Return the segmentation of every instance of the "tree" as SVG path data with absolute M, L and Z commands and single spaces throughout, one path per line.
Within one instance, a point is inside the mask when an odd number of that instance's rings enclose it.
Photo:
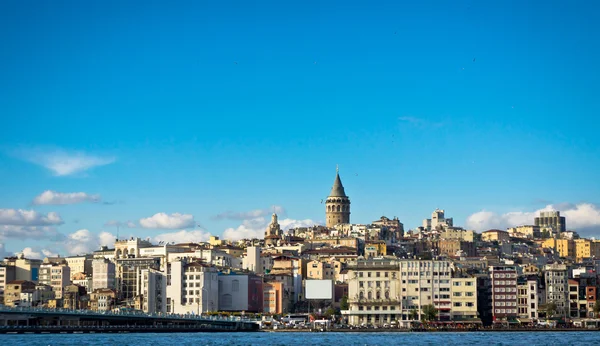
M 554 302 L 550 302 L 546 304 L 545 309 L 546 313 L 546 317 L 549 318 L 553 317 L 556 314 L 557 310 L 557 306 Z
M 349 310 L 348 296 L 346 295 L 345 295 L 341 298 L 340 305 L 340 309 L 343 310 Z
M 330 318 L 335 315 L 336 312 L 334 308 L 333 307 L 329 307 L 325 312 L 324 315 L 329 318 Z
M 541 237 L 542 239 L 546 239 L 550 238 L 550 232 L 547 230 L 543 230 L 541 233 Z
M 411 309 L 409 312 L 409 319 L 413 320 L 417 320 L 419 318 L 419 314 L 417 310 L 415 309 Z
M 423 306 L 423 316 L 424 320 L 429 321 L 435 320 L 437 317 L 438 312 L 434 305 L 428 304 L 430 305 L 427 305 Z
M 593 311 L 594 313 L 594 317 L 597 318 L 600 313 L 600 303 L 598 302 L 597 301 L 594 305 Z

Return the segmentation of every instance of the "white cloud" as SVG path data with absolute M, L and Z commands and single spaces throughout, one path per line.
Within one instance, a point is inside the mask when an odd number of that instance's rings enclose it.
M 65 251 L 70 255 L 76 255 L 88 253 L 97 250 L 101 246 L 114 246 L 115 236 L 107 232 L 102 232 L 98 234 L 93 233 L 86 229 L 80 229 L 73 233 L 67 235 L 64 245 Z
M 94 167 L 106 165 L 115 162 L 116 157 L 104 157 L 92 155 L 79 151 L 67 151 L 62 149 L 36 148 L 21 148 L 13 153 L 21 159 L 44 167 L 52 171 L 57 176 L 66 176 L 78 173 L 83 172 Z
M 191 242 L 195 243 L 208 241 L 211 234 L 207 232 L 200 230 L 194 230 L 190 231 L 183 230 L 176 232 L 166 233 L 160 234 L 151 239 L 156 243 L 161 242 L 172 243 L 170 242 L 179 243 L 187 243 Z
M 233 241 L 242 239 L 263 238 L 265 231 L 271 220 L 264 217 L 258 217 L 250 219 L 243 220 L 242 224 L 235 228 L 228 228 L 223 233 L 223 238 Z M 287 218 L 278 220 L 281 229 L 285 231 L 297 227 L 307 227 L 319 224 L 311 219 L 298 220 Z
M 241 212 L 227 211 L 219 214 L 211 218 L 218 220 L 245 220 L 250 219 L 257 218 L 269 215 L 272 213 L 276 213 L 281 215 L 285 215 L 285 209 L 280 206 L 275 205 L 268 209 L 258 209 L 246 212 Z
M 32 259 L 42 259 L 46 257 L 54 257 L 58 256 L 58 254 L 49 250 L 45 249 L 26 247 L 19 253 L 23 254 L 25 258 Z
M 58 233 L 55 227 L 45 226 L 24 226 L 4 225 L 0 225 L 0 239 L 10 238 L 21 239 L 50 239 L 58 241 L 64 238 L 62 234 Z
M 50 212 L 46 215 L 33 210 L 11 209 L 0 209 L 0 225 L 9 225 L 32 226 L 36 226 L 59 225 L 64 223 L 59 214 L 55 212 Z
M 566 204 L 551 204 L 541 209 L 533 211 L 518 211 L 501 214 L 490 211 L 481 211 L 473 214 L 468 217 L 466 222 L 467 228 L 483 231 L 494 228 L 501 229 L 522 225 L 529 225 L 534 223 L 534 219 L 542 211 L 551 211 L 556 210 L 560 211 L 561 215 L 566 217 L 567 228 L 578 231 L 582 235 L 587 234 L 600 234 L 600 207 L 590 203 Z
M 139 223 L 143 228 L 158 229 L 179 229 L 191 227 L 194 227 L 195 223 L 193 216 L 189 214 L 185 214 L 175 213 L 169 215 L 165 213 L 158 213 L 148 218 L 139 219 Z
M 100 201 L 100 195 L 91 195 L 84 192 L 63 193 L 47 190 L 42 193 L 34 198 L 33 203 L 35 205 L 58 205 L 75 204 L 87 202 L 91 202 L 96 203 Z

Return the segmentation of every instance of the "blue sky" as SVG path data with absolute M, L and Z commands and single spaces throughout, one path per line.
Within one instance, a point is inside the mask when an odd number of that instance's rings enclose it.
M 0 4 L 0 184 L 0 228 L 0 242 L 8 253 L 25 249 L 65 253 L 80 243 L 95 247 L 117 231 L 108 221 L 130 222 L 136 228 L 120 227 L 120 234 L 171 240 L 203 238 L 208 234 L 249 235 L 261 232 L 274 205 L 288 225 L 323 221 L 325 207 L 319 203 L 329 192 L 339 163 L 342 180 L 352 201 L 352 222 L 367 223 L 383 215 L 399 217 L 408 228 L 415 227 L 437 207 L 444 208 L 457 224 L 472 228 L 505 227 L 515 223 L 514 214 L 529 219 L 538 209 L 553 208 L 566 211 L 569 225 L 600 237 L 599 183 L 600 141 L 598 134 L 600 58 L 598 1 L 401 2 L 397 3 L 289 1 L 149 2 L 136 1 L 94 2 L 63 1 L 51 2 L 5 1 Z M 82 193 L 86 195 L 55 195 L 69 198 L 69 205 L 36 205 L 31 202 L 46 190 L 61 194 Z M 161 213 L 167 214 L 152 228 L 143 228 L 140 220 Z M 40 221 L 42 216 L 58 212 L 61 222 Z M 19 210 L 34 211 L 27 222 Z

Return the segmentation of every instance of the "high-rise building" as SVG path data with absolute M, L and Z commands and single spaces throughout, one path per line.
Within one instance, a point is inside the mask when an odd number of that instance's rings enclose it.
M 535 217 L 534 221 L 535 225 L 540 227 L 542 229 L 546 228 L 552 230 L 554 234 L 559 234 L 566 231 L 566 221 L 565 217 L 561 216 L 559 211 L 541 211 L 539 217 Z
M 346 194 L 339 175 L 339 170 L 336 170 L 336 175 L 332 189 L 326 201 L 326 227 L 331 228 L 339 224 L 350 224 L 350 199 Z

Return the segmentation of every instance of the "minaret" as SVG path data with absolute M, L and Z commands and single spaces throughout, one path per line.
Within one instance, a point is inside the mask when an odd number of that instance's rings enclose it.
M 339 168 L 336 166 L 336 175 L 332 189 L 329 196 L 326 201 L 326 227 L 331 228 L 338 224 L 350 224 L 350 200 L 345 193 L 339 174 Z

